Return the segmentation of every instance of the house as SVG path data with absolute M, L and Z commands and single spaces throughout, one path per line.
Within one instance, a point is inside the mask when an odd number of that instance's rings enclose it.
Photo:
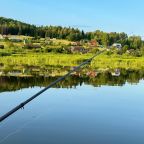
M 8 39 L 12 42 L 22 42 L 22 40 L 17 38 L 10 38 Z
M 33 49 L 33 48 L 38 49 L 36 48 L 41 48 L 41 45 L 37 44 L 26 44 L 22 47 L 24 48 Z
M 98 46 L 98 42 L 96 40 L 92 40 L 87 44 L 92 47 L 97 47 Z
M 78 46 L 72 46 L 70 50 L 72 53 L 87 53 L 87 50 L 85 48 Z
M 115 43 L 111 46 L 116 48 L 118 49 L 121 49 L 122 47 L 123 46 L 119 43 Z
M 89 71 L 85 74 L 89 77 L 94 78 L 98 75 L 98 72 L 94 71 Z

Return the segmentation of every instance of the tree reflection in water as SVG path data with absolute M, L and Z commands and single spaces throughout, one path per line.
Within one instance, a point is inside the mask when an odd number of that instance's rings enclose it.
M 144 70 L 127 70 L 123 69 L 119 70 L 104 70 L 105 71 L 87 69 L 83 69 L 83 70 L 76 72 L 65 80 L 55 85 L 56 88 L 75 88 L 84 84 L 89 85 L 93 85 L 91 86 L 97 87 L 105 85 L 114 86 L 121 86 L 125 84 L 127 82 L 133 84 L 133 83 L 137 83 L 142 79 L 144 78 Z M 31 75 L 23 75 L 18 76 L 16 75 L 0 76 L 0 92 L 9 91 L 15 91 L 20 89 L 38 86 L 39 87 L 45 87 L 55 80 L 68 71 L 68 69 L 64 68 L 61 75 L 60 69 L 56 70 L 58 71 L 53 74 L 47 75 L 40 73 L 42 74 L 38 74 L 38 72 L 30 76 Z M 119 75 L 114 75 L 115 72 L 117 72 L 119 71 Z

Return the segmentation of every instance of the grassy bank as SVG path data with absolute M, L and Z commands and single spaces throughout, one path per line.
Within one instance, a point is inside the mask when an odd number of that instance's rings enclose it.
M 89 55 L 75 55 L 59 54 L 42 54 L 38 53 L 40 54 L 30 54 L 16 55 L 0 57 L 0 63 L 5 65 L 8 66 L 8 65 L 10 66 L 14 65 L 13 66 L 23 65 L 34 66 L 49 66 L 47 65 L 54 66 L 76 66 L 77 64 L 90 57 Z
M 53 53 L 48 54 L 38 53 L 40 54 L 34 53 L 36 54 L 28 53 L 30 54 L 14 55 L 10 56 L 6 56 L 0 57 L 0 63 L 6 67 L 9 66 L 19 66 L 23 65 L 34 66 L 38 66 L 42 67 L 49 66 L 75 66 L 79 64 L 83 61 L 93 56 L 92 54 L 81 55 L 79 54 L 51 54 Z M 113 55 L 109 56 L 102 54 L 101 54 L 92 61 L 91 66 L 93 68 L 124 68 L 139 69 L 144 68 L 144 57 L 139 57 L 141 58 L 136 57 L 124 56 Z
M 133 57 L 126 57 L 128 58 L 122 57 L 110 57 L 104 56 L 100 56 L 96 58 L 92 61 L 91 66 L 93 68 L 114 68 L 112 69 L 117 68 L 132 69 L 140 69 L 144 68 L 144 57 L 137 58 Z

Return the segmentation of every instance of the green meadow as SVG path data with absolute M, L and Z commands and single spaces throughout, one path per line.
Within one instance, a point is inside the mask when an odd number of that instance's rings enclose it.
M 83 62 L 84 61 L 92 57 L 94 55 L 92 54 L 57 54 L 51 53 L 47 54 L 41 53 L 29 53 L 25 54 L 16 54 L 9 56 L 4 56 L 0 57 L 0 64 L 4 66 L 4 67 L 13 66 L 37 66 L 41 67 L 50 66 L 76 66 Z M 136 57 L 121 55 L 123 56 L 118 55 L 114 55 L 108 56 L 104 54 L 102 54 L 98 56 L 90 63 L 91 68 L 122 68 L 129 69 L 127 68 L 135 69 L 139 69 L 144 68 L 144 57 Z

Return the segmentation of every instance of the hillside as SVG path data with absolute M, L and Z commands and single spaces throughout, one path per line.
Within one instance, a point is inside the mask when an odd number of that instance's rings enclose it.
M 7 18 L 1 17 L 0 18 L 0 34 L 7 35 L 9 34 L 14 35 L 25 35 L 34 36 L 36 32 L 36 26 L 28 24 L 15 20 Z
M 72 28 L 68 27 L 69 28 L 58 26 L 44 26 L 38 27 L 34 25 L 32 25 L 15 20 L 8 18 L 0 17 L 0 34 L 5 35 L 11 34 L 12 35 L 24 35 L 36 37 L 46 37 L 62 39 L 77 40 L 85 39 L 84 38 L 84 32 L 77 29 Z
M 124 49 L 124 51 L 127 51 L 129 49 L 135 49 L 133 50 L 139 49 L 144 47 L 144 43 L 140 36 L 133 36 L 129 37 L 126 33 L 122 32 L 123 33 L 111 32 L 109 33 L 98 30 L 97 30 L 93 32 L 85 32 L 78 29 L 73 28 L 69 27 L 53 26 L 40 26 L 40 27 L 22 22 L 8 18 L 0 17 L 0 34 L 5 35 L 18 35 L 31 36 L 36 38 L 51 38 L 62 39 L 72 41 L 88 41 L 93 40 L 97 41 L 98 44 L 107 47 L 111 46 L 115 43 L 120 43 Z

